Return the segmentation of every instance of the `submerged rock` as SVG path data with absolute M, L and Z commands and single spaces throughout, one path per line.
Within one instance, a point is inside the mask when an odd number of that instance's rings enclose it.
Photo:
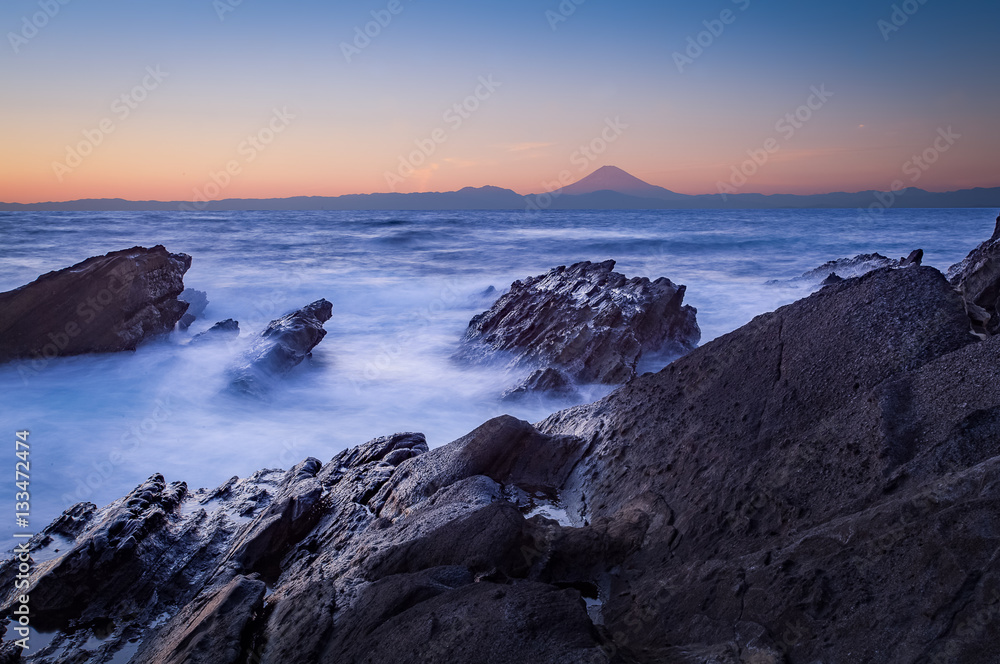
M 695 309 L 682 303 L 686 287 L 675 285 L 669 279 L 627 278 L 614 271 L 615 261 L 599 263 L 584 262 L 554 269 L 543 275 L 514 282 L 508 292 L 499 298 L 489 310 L 473 318 L 466 333 L 462 349 L 456 355 L 459 359 L 480 361 L 499 356 L 510 357 L 518 365 L 557 369 L 576 382 L 615 384 L 624 382 L 635 376 L 637 363 L 643 355 L 675 356 L 691 350 L 700 339 Z
M 933 268 L 881 269 L 827 287 L 694 350 L 658 373 L 642 375 L 595 404 L 571 408 L 534 425 L 504 415 L 451 443 L 431 450 L 419 433 L 389 435 L 340 453 L 326 464 L 310 457 L 287 472 L 266 471 L 191 494 L 157 476 L 109 507 L 75 506 L 31 543 L 37 563 L 29 592 L 40 628 L 60 631 L 41 655 L 47 664 L 76 664 L 98 623 L 115 625 L 101 647 L 103 661 L 141 641 L 135 663 L 193 661 L 325 664 L 335 662 L 576 663 L 953 662 L 993 664 L 1000 649 L 1000 632 L 993 629 L 1000 597 L 1000 337 L 981 341 L 969 333 L 965 303 L 945 277 Z M 14 601 L 14 561 L 0 565 L 0 612 L 8 616 Z M 535 504 L 559 505 L 559 512 L 528 509 Z
M 184 289 L 183 276 L 191 264 L 191 257 L 185 254 L 170 254 L 161 244 L 151 248 L 135 247 L 88 259 L 69 268 L 45 274 L 25 286 L 0 294 L 0 361 L 24 358 L 47 358 L 93 353 L 133 350 L 147 338 L 171 331 L 189 306 L 177 298 Z
M 203 314 L 208 304 L 207 294 L 203 291 L 189 288 L 185 288 L 178 298 L 180 301 L 188 303 L 189 307 L 178 323 L 180 329 L 185 330 Z
M 332 317 L 332 304 L 324 298 L 271 322 L 243 355 L 236 367 L 231 370 L 231 384 L 239 391 L 258 394 L 264 391 L 273 378 L 287 372 L 302 362 L 327 334 L 322 325 Z
M 192 343 L 197 342 L 220 340 L 229 340 L 237 338 L 240 333 L 239 322 L 232 319 L 227 319 L 217 323 L 207 330 L 192 337 Z

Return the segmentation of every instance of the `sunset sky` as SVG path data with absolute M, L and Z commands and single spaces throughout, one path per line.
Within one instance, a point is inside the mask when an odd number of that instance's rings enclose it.
M 0 9 L 3 136 L 0 163 L 0 202 L 31 202 L 113 197 L 133 199 L 255 198 L 397 191 L 440 191 L 491 184 L 526 194 L 543 191 L 565 170 L 576 180 L 603 165 L 614 164 L 645 180 L 682 193 L 711 193 L 754 153 L 767 157 L 740 189 L 745 192 L 813 193 L 888 188 L 895 179 L 934 191 L 1000 185 L 999 3 L 994 0 L 948 2 L 937 0 L 819 2 L 744 0 L 700 2 L 577 0 L 340 0 L 336 2 L 241 0 L 6 0 Z M 927 152 L 935 162 L 914 170 L 912 159 Z M 955 140 L 934 143 L 948 129 Z

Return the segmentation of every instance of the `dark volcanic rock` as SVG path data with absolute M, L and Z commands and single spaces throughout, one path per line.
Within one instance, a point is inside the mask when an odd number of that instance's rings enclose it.
M 69 268 L 45 274 L 31 283 L 0 295 L 0 361 L 22 358 L 54 357 L 91 353 L 133 350 L 146 338 L 172 330 L 189 305 L 177 299 L 184 289 L 183 276 L 191 264 L 191 257 L 184 254 L 171 254 L 162 246 L 158 245 L 150 249 L 136 247 L 88 259 Z
M 156 477 L 108 508 L 77 505 L 31 542 L 38 564 L 30 592 L 40 626 L 61 630 L 43 654 L 46 664 L 72 664 L 99 625 L 114 624 L 98 655 L 104 662 L 134 639 L 142 641 L 137 662 L 189 661 L 328 664 L 344 662 L 706 664 L 790 663 L 995 664 L 1000 641 L 1000 425 L 1000 337 L 978 338 L 969 331 L 965 303 L 945 277 L 933 268 L 882 269 L 834 284 L 692 351 L 658 373 L 641 376 L 599 402 L 557 413 L 534 426 L 505 415 L 433 451 L 419 433 L 389 435 L 340 453 L 325 465 L 309 458 L 287 472 L 265 471 L 210 491 L 187 492 Z M 0 566 L 0 612 L 7 616 L 13 603 L 13 562 Z
M 665 279 L 627 278 L 613 271 L 615 261 L 599 263 L 582 262 L 568 267 L 561 266 L 541 276 L 518 281 L 487 311 L 473 318 L 457 357 L 469 360 L 485 359 L 499 353 L 513 357 L 517 363 L 539 367 L 548 366 L 559 369 L 575 381 L 614 384 L 625 382 L 634 376 L 638 360 L 645 354 L 678 355 L 693 349 L 700 338 L 695 308 L 682 305 L 685 289 Z
M 975 249 L 961 262 L 949 268 L 947 275 L 952 284 L 961 291 L 969 307 L 969 314 L 979 331 L 995 333 L 1000 326 L 1000 216 L 998 216 L 996 226 L 992 237 Z
M 251 393 L 262 393 L 272 378 L 287 372 L 302 362 L 327 333 L 322 325 L 332 317 L 332 304 L 324 298 L 271 322 L 243 355 L 237 366 L 232 369 L 232 385 L 240 391 Z

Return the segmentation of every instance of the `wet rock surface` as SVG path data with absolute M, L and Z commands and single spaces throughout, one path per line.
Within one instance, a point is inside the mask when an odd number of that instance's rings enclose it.
M 88 259 L 69 268 L 48 273 L 20 288 L 0 294 L 0 362 L 23 358 L 47 358 L 93 353 L 133 350 L 144 340 L 171 331 L 186 311 L 188 304 L 177 299 L 184 289 L 183 277 L 191 264 L 191 257 L 185 254 L 170 254 L 161 244 L 151 248 L 135 247 Z
M 972 335 L 964 298 L 939 271 L 915 265 L 906 269 L 880 269 L 836 283 L 698 348 L 657 373 L 640 376 L 599 402 L 562 411 L 534 425 L 504 415 L 447 445 L 430 450 L 421 434 L 395 434 L 346 450 L 325 464 L 311 457 L 288 471 L 265 471 L 196 493 L 156 476 L 108 508 L 76 505 L 32 542 L 38 572 L 29 591 L 38 598 L 39 626 L 59 632 L 33 662 L 96 664 L 135 650 L 136 662 L 463 662 L 726 663 L 992 663 L 1000 647 L 1000 498 L 1000 339 Z M 9 615 L 12 562 L 0 567 L 3 612 Z M 108 637 L 92 646 L 98 629 Z
M 327 334 L 322 325 L 332 317 L 332 304 L 324 298 L 271 322 L 258 337 L 253 340 L 236 365 L 230 370 L 232 387 L 237 391 L 252 394 L 263 394 L 276 377 L 288 372 L 304 360 Z
M 574 382 L 614 384 L 622 383 L 635 376 L 637 364 L 642 355 L 677 356 L 695 347 L 700 338 L 695 309 L 682 304 L 686 287 L 675 285 L 667 279 L 628 278 L 614 271 L 615 261 L 599 263 L 584 262 L 556 268 L 543 275 L 518 281 L 485 312 L 472 319 L 457 358 L 469 361 L 485 361 L 499 357 L 508 359 L 518 365 L 557 370 Z

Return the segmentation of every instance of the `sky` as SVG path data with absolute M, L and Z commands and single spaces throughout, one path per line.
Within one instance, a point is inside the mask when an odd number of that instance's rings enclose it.
M 841 0 L 836 2 L 717 0 L 699 2 L 596 0 L 282 0 L 6 0 L 0 7 L 0 133 L 0 201 L 25 203 L 93 198 L 188 200 L 451 190 L 487 184 L 535 194 L 578 179 L 604 165 L 615 165 L 653 184 L 683 193 L 815 193 L 889 188 L 900 183 L 935 191 L 1000 185 L 1000 53 L 996 35 L 1000 6 L 995 0 Z

